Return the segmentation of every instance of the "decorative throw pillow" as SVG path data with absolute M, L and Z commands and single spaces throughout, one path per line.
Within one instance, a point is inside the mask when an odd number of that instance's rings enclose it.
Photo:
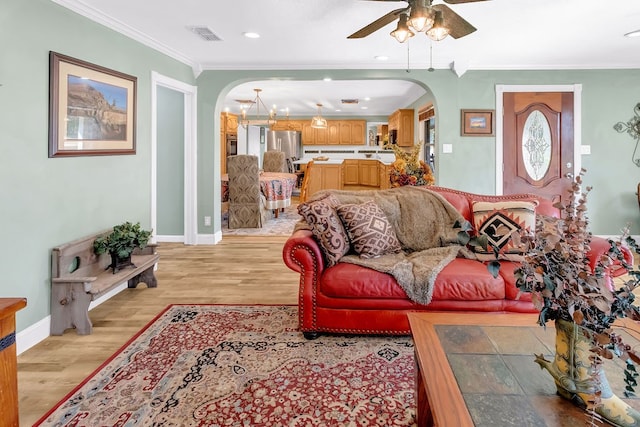
M 336 212 L 336 207 L 340 203 L 333 195 L 329 194 L 321 198 L 300 204 L 298 207 L 298 212 L 305 220 L 308 224 L 325 257 L 325 260 L 328 267 L 335 265 L 350 249 L 349 241 L 346 232 L 342 223 Z
M 485 251 L 481 246 L 474 249 L 479 260 L 495 260 L 495 254 L 491 246 L 498 248 L 498 259 L 517 261 L 521 261 L 523 257 L 523 247 L 515 245 L 512 235 L 523 230 L 530 232 L 535 232 L 535 209 L 538 203 L 531 201 L 504 201 L 500 202 L 473 202 L 473 213 L 474 227 L 479 235 L 487 235 L 489 245 Z
M 401 246 L 393 229 L 384 213 L 378 205 L 372 201 L 368 201 L 362 204 L 346 204 L 337 207 L 337 212 L 345 225 L 349 238 L 354 249 L 362 258 L 374 258 L 389 253 L 396 253 L 401 251 Z

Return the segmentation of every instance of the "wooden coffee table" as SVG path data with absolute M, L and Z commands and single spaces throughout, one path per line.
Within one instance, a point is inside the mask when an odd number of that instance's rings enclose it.
M 543 354 L 550 361 L 555 350 L 555 330 L 552 324 L 544 328 L 537 324 L 537 314 L 465 313 L 415 313 L 408 314 L 416 355 L 416 397 L 418 426 L 460 427 L 473 426 L 577 426 L 588 425 L 590 415 L 557 395 L 553 378 L 534 362 L 534 353 Z M 605 362 L 605 370 L 614 392 L 622 398 L 622 362 L 616 360 Z M 637 408 L 640 403 L 639 399 L 628 399 L 629 404 Z

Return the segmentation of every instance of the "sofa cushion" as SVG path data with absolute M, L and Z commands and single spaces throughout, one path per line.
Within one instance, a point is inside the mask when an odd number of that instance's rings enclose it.
M 394 230 L 388 220 L 386 215 L 375 202 L 370 201 L 360 204 L 347 204 L 339 206 L 336 209 L 339 216 L 345 226 L 351 244 L 356 252 L 363 258 L 374 258 L 389 253 L 397 253 L 401 251 L 401 247 Z
M 347 235 L 343 225 L 334 208 L 340 203 L 333 195 L 327 194 L 320 198 L 299 204 L 298 209 L 299 214 L 304 218 L 309 226 L 325 257 L 326 264 L 329 267 L 334 265 L 349 251 L 350 247 Z
M 503 277 L 493 278 L 484 264 L 474 260 L 456 258 L 443 269 L 437 277 L 434 286 L 432 301 L 469 301 L 500 300 L 505 298 L 505 286 Z M 319 286 L 322 293 L 330 297 L 352 299 L 407 299 L 408 297 L 392 276 L 354 264 L 338 263 L 337 265 L 324 271 Z
M 519 293 L 519 290 L 516 285 L 515 271 L 521 264 L 518 262 L 500 261 L 500 267 L 499 274 L 503 279 L 505 283 L 505 298 L 511 300 L 532 301 L 532 293 Z
M 513 201 L 485 202 L 473 202 L 473 209 L 474 227 L 478 235 L 487 235 L 489 245 L 486 250 L 481 247 L 474 247 L 479 260 L 495 260 L 494 247 L 498 252 L 498 259 L 521 261 L 524 247 L 515 243 L 512 235 L 522 230 L 535 231 L 535 213 L 536 203 L 531 201 Z

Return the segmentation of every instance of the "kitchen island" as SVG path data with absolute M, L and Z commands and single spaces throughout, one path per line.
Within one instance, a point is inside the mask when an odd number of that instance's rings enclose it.
M 297 162 L 306 167 L 305 176 L 300 194 L 301 203 L 318 191 L 332 189 L 357 190 L 385 189 L 390 187 L 389 176 L 389 170 L 391 163 L 380 159 L 332 159 L 326 160 L 313 160 L 305 164 L 303 160 Z

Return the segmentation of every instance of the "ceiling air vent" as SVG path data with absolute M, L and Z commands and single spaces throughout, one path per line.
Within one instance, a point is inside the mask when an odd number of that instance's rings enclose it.
M 206 41 L 221 41 L 222 39 L 212 32 L 208 27 L 202 26 L 189 26 L 188 29 L 192 32 L 200 37 Z
M 359 102 L 359 100 L 357 99 L 342 99 L 341 102 L 343 104 L 358 104 Z

